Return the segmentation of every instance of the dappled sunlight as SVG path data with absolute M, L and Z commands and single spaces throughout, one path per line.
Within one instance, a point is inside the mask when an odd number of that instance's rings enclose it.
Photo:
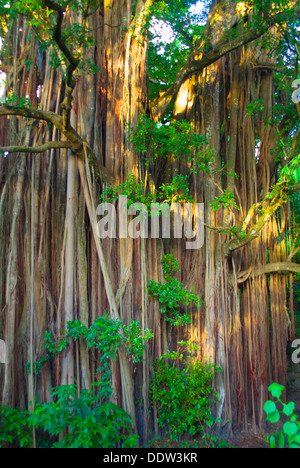
M 244 16 L 249 12 L 249 7 L 247 3 L 248 2 L 238 2 L 236 6 L 236 11 L 239 15 Z
M 176 115 L 180 115 L 190 110 L 193 104 L 194 98 L 192 91 L 192 79 L 188 79 L 182 86 L 179 93 L 175 103 L 174 110 L 174 114 Z

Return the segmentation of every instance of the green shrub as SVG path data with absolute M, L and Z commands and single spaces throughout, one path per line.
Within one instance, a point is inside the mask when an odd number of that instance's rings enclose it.
M 51 397 L 53 401 L 49 403 L 36 404 L 33 414 L 8 407 L 1 407 L 0 412 L 1 421 L 0 426 L 0 447 L 8 443 L 17 448 L 29 448 L 32 444 L 32 431 L 34 427 L 37 435 L 37 448 L 113 448 L 118 446 L 128 448 L 137 446 L 137 436 L 132 434 L 131 426 L 132 422 L 129 416 L 125 411 L 108 400 L 103 402 L 103 392 L 82 390 L 78 397 L 76 385 L 69 385 L 55 388 L 51 390 Z
M 64 448 L 95 448 L 134 447 L 137 443 L 137 436 L 132 434 L 132 421 L 126 412 L 111 401 L 111 362 L 116 359 L 117 353 L 121 346 L 125 347 L 128 353 L 136 362 L 140 362 L 143 356 L 145 342 L 153 336 L 151 330 L 142 330 L 139 322 L 132 320 L 129 326 L 118 320 L 112 320 L 106 315 L 96 319 L 89 329 L 78 320 L 68 322 L 67 331 L 55 338 L 53 332 L 45 331 L 44 338 L 43 355 L 36 363 L 27 363 L 27 371 L 40 372 L 44 364 L 56 356 L 68 347 L 70 340 L 76 341 L 80 339 L 85 340 L 88 348 L 99 351 L 100 365 L 97 370 L 101 376 L 101 382 L 94 384 L 92 391 L 82 390 L 78 396 L 77 385 L 60 386 L 50 390 L 52 402 L 48 403 L 36 403 L 32 414 L 9 407 L 0 407 L 0 446 L 8 444 L 14 447 L 22 447 L 26 448 L 32 446 L 32 432 L 34 427 L 37 435 L 37 445 L 41 447 Z
M 21 411 L 10 406 L 0 407 L 0 448 L 8 444 L 15 447 L 22 448 L 29 448 L 32 443 L 32 431 L 30 428 L 28 423 L 29 419 L 29 411 Z
M 213 388 L 213 382 L 216 373 L 219 369 L 215 365 L 194 360 L 189 352 L 187 358 L 178 352 L 170 352 L 165 354 L 154 362 L 154 374 L 150 386 L 151 394 L 157 405 L 158 415 L 158 425 L 161 427 L 167 427 L 169 436 L 176 439 L 179 435 L 183 435 L 187 433 L 191 436 L 204 433 L 204 427 L 208 425 L 211 426 L 214 422 L 212 415 L 212 405 L 217 399 L 217 395 Z

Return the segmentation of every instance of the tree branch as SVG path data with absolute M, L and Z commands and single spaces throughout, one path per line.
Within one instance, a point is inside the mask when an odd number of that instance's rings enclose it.
M 293 273 L 300 274 L 300 264 L 295 263 L 291 262 L 278 262 L 274 263 L 268 264 L 256 269 L 252 273 L 251 269 L 248 271 L 244 271 L 238 274 L 238 283 L 240 284 L 244 282 L 249 278 L 251 274 L 257 276 L 264 274 L 289 273 Z
M 8 105 L 4 104 L 0 104 L 0 116 L 11 116 L 9 115 L 19 116 L 40 121 L 45 121 L 55 126 L 66 138 L 71 144 L 70 147 L 76 154 L 83 151 L 83 140 L 72 127 L 66 128 L 63 123 L 63 117 L 58 114 L 53 112 L 30 108 L 31 107 L 21 107 Z
M 279 207 L 280 207 L 287 202 L 286 195 L 294 192 L 299 190 L 299 184 L 297 184 L 291 189 L 287 188 L 288 181 L 284 180 L 280 184 L 277 184 L 277 189 L 279 186 L 280 190 L 276 194 L 274 198 L 271 202 L 269 206 L 265 209 L 260 217 L 254 226 L 250 228 L 250 232 L 244 237 L 235 238 L 228 241 L 223 247 L 224 256 L 228 256 L 232 252 L 243 247 L 254 240 L 259 236 L 262 229 Z M 250 210 L 250 211 L 254 209 L 255 205 Z M 251 214 L 254 215 L 254 212 Z
M 54 1 L 50 0 L 44 0 L 44 4 L 50 9 L 57 13 L 57 21 L 52 35 L 53 39 L 56 43 L 59 48 L 73 68 L 76 69 L 79 63 L 79 61 L 70 50 L 66 45 L 62 37 L 62 32 L 61 30 L 65 12 L 66 10 Z
M 71 145 L 67 142 L 54 141 L 52 142 L 48 142 L 42 145 L 37 147 L 23 146 L 16 146 L 0 147 L 0 152 L 7 153 L 42 153 L 47 151 L 51 149 L 61 149 L 66 148 L 71 149 Z
M 22 116 L 26 118 L 45 121 L 52 124 L 58 128 L 62 127 L 62 118 L 59 114 L 49 111 L 39 110 L 27 107 L 19 107 L 6 104 L 0 104 L 0 116 L 8 116 L 12 115 L 17 116 Z
M 266 274 L 270 273 L 291 272 L 293 273 L 300 274 L 300 265 L 296 263 L 290 262 L 277 262 L 279 263 L 274 263 L 265 265 L 264 272 Z
M 63 121 L 63 117 L 58 114 L 53 112 L 34 109 L 27 107 L 22 107 L 12 106 L 4 104 L 0 104 L 0 116 L 10 116 L 12 115 L 40 121 L 44 121 L 50 123 L 58 129 L 66 139 L 66 144 L 69 149 L 81 159 L 82 159 L 87 155 L 90 163 L 98 174 L 101 181 L 111 184 L 111 181 L 104 167 L 99 168 L 99 165 L 97 157 L 92 149 L 71 126 L 65 127 Z M 48 144 L 56 145 L 55 141 Z M 24 152 L 23 150 L 18 152 Z
M 70 125 L 70 117 L 72 105 L 73 97 L 73 91 L 75 87 L 76 83 L 74 79 L 73 75 L 79 65 L 80 61 L 68 47 L 65 42 L 62 36 L 62 26 L 66 9 L 54 1 L 52 0 L 44 0 L 44 5 L 57 13 L 56 22 L 53 32 L 52 37 L 57 46 L 64 56 L 67 62 L 66 76 L 65 81 L 66 85 L 64 98 L 62 103 L 63 113 L 63 124 L 66 130 Z
M 178 93 L 181 86 L 190 76 L 196 73 L 198 74 L 206 68 L 228 53 L 258 38 L 263 35 L 265 31 L 259 31 L 256 27 L 245 32 L 231 40 L 226 39 L 222 41 L 209 51 L 205 52 L 204 51 L 206 43 L 204 42 L 201 48 L 203 52 L 193 51 L 186 63 L 179 72 L 173 84 L 165 91 L 160 94 L 151 104 L 151 110 L 154 120 L 160 120 L 174 97 Z
M 201 73 L 204 69 L 228 53 L 248 44 L 261 37 L 274 25 L 278 22 L 284 20 L 286 15 L 282 13 L 275 14 L 277 15 L 265 17 L 260 27 L 256 25 L 247 29 L 246 28 L 233 38 L 224 37 L 218 44 L 206 50 L 208 44 L 207 40 L 203 40 L 198 46 L 190 55 L 187 61 L 178 74 L 173 84 L 165 91 L 155 98 L 151 104 L 151 111 L 153 119 L 156 121 L 161 119 L 172 101 L 179 91 L 182 84 L 192 75 Z M 296 11 L 298 16 L 300 8 Z
M 246 245 L 251 242 L 258 237 L 262 229 L 271 217 L 283 203 L 283 201 L 279 196 L 279 200 L 272 202 L 269 206 L 263 213 L 255 225 L 251 229 L 249 233 L 244 237 L 236 238 L 229 241 L 224 245 L 223 250 L 225 256 L 227 256 L 232 252 Z

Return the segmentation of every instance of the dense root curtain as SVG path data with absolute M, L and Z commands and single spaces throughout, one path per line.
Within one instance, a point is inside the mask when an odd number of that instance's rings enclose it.
M 153 330 L 154 339 L 146 345 L 142 364 L 134 365 L 122 351 L 113 365 L 113 399 L 130 413 L 134 424 L 144 441 L 157 426 L 155 408 L 150 412 L 149 386 L 152 362 L 183 339 L 198 344 L 198 359 L 210 359 L 224 369 L 216 382 L 220 399 L 216 411 L 224 422 L 246 427 L 249 420 L 257 427 L 264 423 L 263 407 L 268 383 L 274 380 L 285 384 L 287 363 L 285 349 L 288 338 L 289 320 L 286 308 L 286 277 L 278 265 L 298 269 L 288 261 L 283 233 L 286 227 L 287 211 L 275 203 L 262 220 L 260 203 L 275 182 L 276 168 L 272 155 L 277 136 L 272 127 L 264 124 L 271 118 L 274 99 L 274 64 L 277 57 L 271 57 L 252 40 L 262 35 L 264 31 L 252 31 L 224 49 L 221 34 L 226 29 L 243 27 L 237 20 L 236 2 L 215 2 L 213 8 L 219 8 L 224 22 L 215 21 L 215 9 L 209 17 L 208 30 L 212 48 L 208 54 L 193 54 L 172 88 L 155 100 L 151 107 L 153 118 L 161 116 L 171 100 L 175 100 L 173 118 L 190 120 L 198 134 L 208 136 L 207 151 L 216 155 L 209 172 L 190 175 L 192 197 L 205 206 L 205 244 L 200 250 L 186 250 L 183 240 L 141 239 L 98 239 L 93 220 L 100 195 L 107 186 L 124 182 L 130 173 L 147 182 L 152 189 L 165 173 L 149 174 L 143 156 L 134 151 L 129 136 L 130 127 L 137 125 L 139 115 L 149 112 L 147 82 L 147 42 L 143 32 L 144 15 L 151 2 L 143 0 L 137 2 L 104 0 L 86 19 L 96 41 L 87 51 L 87 59 L 95 60 L 99 72 L 79 75 L 74 89 L 70 121 L 73 128 L 65 128 L 62 107 L 65 82 L 61 70 L 54 70 L 50 56 L 45 54 L 33 39 L 31 48 L 23 48 L 31 32 L 23 18 L 16 19 L 6 39 L 14 61 L 7 78 L 7 91 L 31 97 L 32 108 L 18 110 L 8 105 L 0 107 L 2 146 L 14 146 L 9 154 L 0 158 L 0 251 L 1 331 L 7 346 L 7 363 L 1 374 L 2 402 L 26 408 L 34 396 L 47 401 L 47 390 L 56 385 L 76 382 L 79 388 L 89 388 L 97 379 L 98 356 L 88 352 L 85 342 L 78 342 L 45 366 L 39 375 L 27 374 L 24 364 L 40 359 L 44 332 L 49 329 L 57 337 L 65 330 L 68 321 L 77 319 L 87 326 L 106 313 L 128 325 L 132 319 Z M 205 305 L 192 311 L 192 324 L 181 329 L 169 326 L 162 317 L 157 303 L 147 296 L 148 280 L 162 281 L 161 259 L 164 253 L 172 253 L 181 265 L 181 280 L 200 296 Z M 220 194 L 220 187 L 232 194 L 239 208 L 213 210 L 211 205 Z M 252 237 L 235 239 L 223 232 L 244 224 L 254 227 Z M 183 160 L 174 162 L 169 172 L 190 174 L 190 162 Z M 263 115 L 248 114 L 248 105 L 258 100 L 263 104 Z

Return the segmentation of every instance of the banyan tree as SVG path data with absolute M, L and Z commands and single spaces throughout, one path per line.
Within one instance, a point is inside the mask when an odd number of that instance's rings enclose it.
M 214 383 L 219 397 L 215 410 L 226 428 L 264 427 L 265 415 L 262 407 L 268 396 L 268 385 L 274 381 L 286 385 L 288 359 L 287 346 L 295 337 L 293 301 L 293 275 L 300 272 L 297 256 L 297 227 L 292 203 L 299 189 L 298 158 L 299 104 L 295 82 L 298 71 L 299 44 L 298 40 L 299 8 L 296 1 L 260 2 L 212 1 L 205 22 L 198 23 L 188 9 L 196 2 L 185 0 L 104 0 L 22 1 L 0 1 L 2 47 L 0 69 L 5 75 L 5 90 L 0 105 L 0 337 L 6 344 L 6 365 L 0 365 L 1 404 L 28 408 L 36 398 L 47 402 L 50 387 L 75 383 L 81 389 L 90 388 L 97 378 L 99 356 L 82 340 L 73 340 L 35 373 L 33 364 L 43 355 L 45 331 L 58 340 L 72 320 L 89 327 L 103 315 L 129 326 L 133 320 L 154 334 L 146 343 L 140 363 L 134 363 L 122 347 L 111 367 L 112 400 L 129 413 L 142 441 L 156 430 L 156 416 L 149 391 L 153 361 L 168 350 L 176 350 L 180 339 L 197 344 L 197 360 L 209 360 L 222 368 Z M 117 190 L 134 186 L 142 195 L 139 200 L 163 201 L 158 194 L 180 182 L 188 201 L 203 205 L 203 246 L 187 250 L 186 239 L 172 236 L 99 237 L 97 230 L 97 208 L 101 200 L 110 200 L 118 208 Z M 162 257 L 171 254 L 181 267 L 176 277 L 202 300 L 188 308 L 191 319 L 180 327 L 166 321 L 156 298 L 148 292 L 149 281 L 163 282 Z M 171 26 L 174 47 L 167 52 L 153 40 L 153 18 Z

